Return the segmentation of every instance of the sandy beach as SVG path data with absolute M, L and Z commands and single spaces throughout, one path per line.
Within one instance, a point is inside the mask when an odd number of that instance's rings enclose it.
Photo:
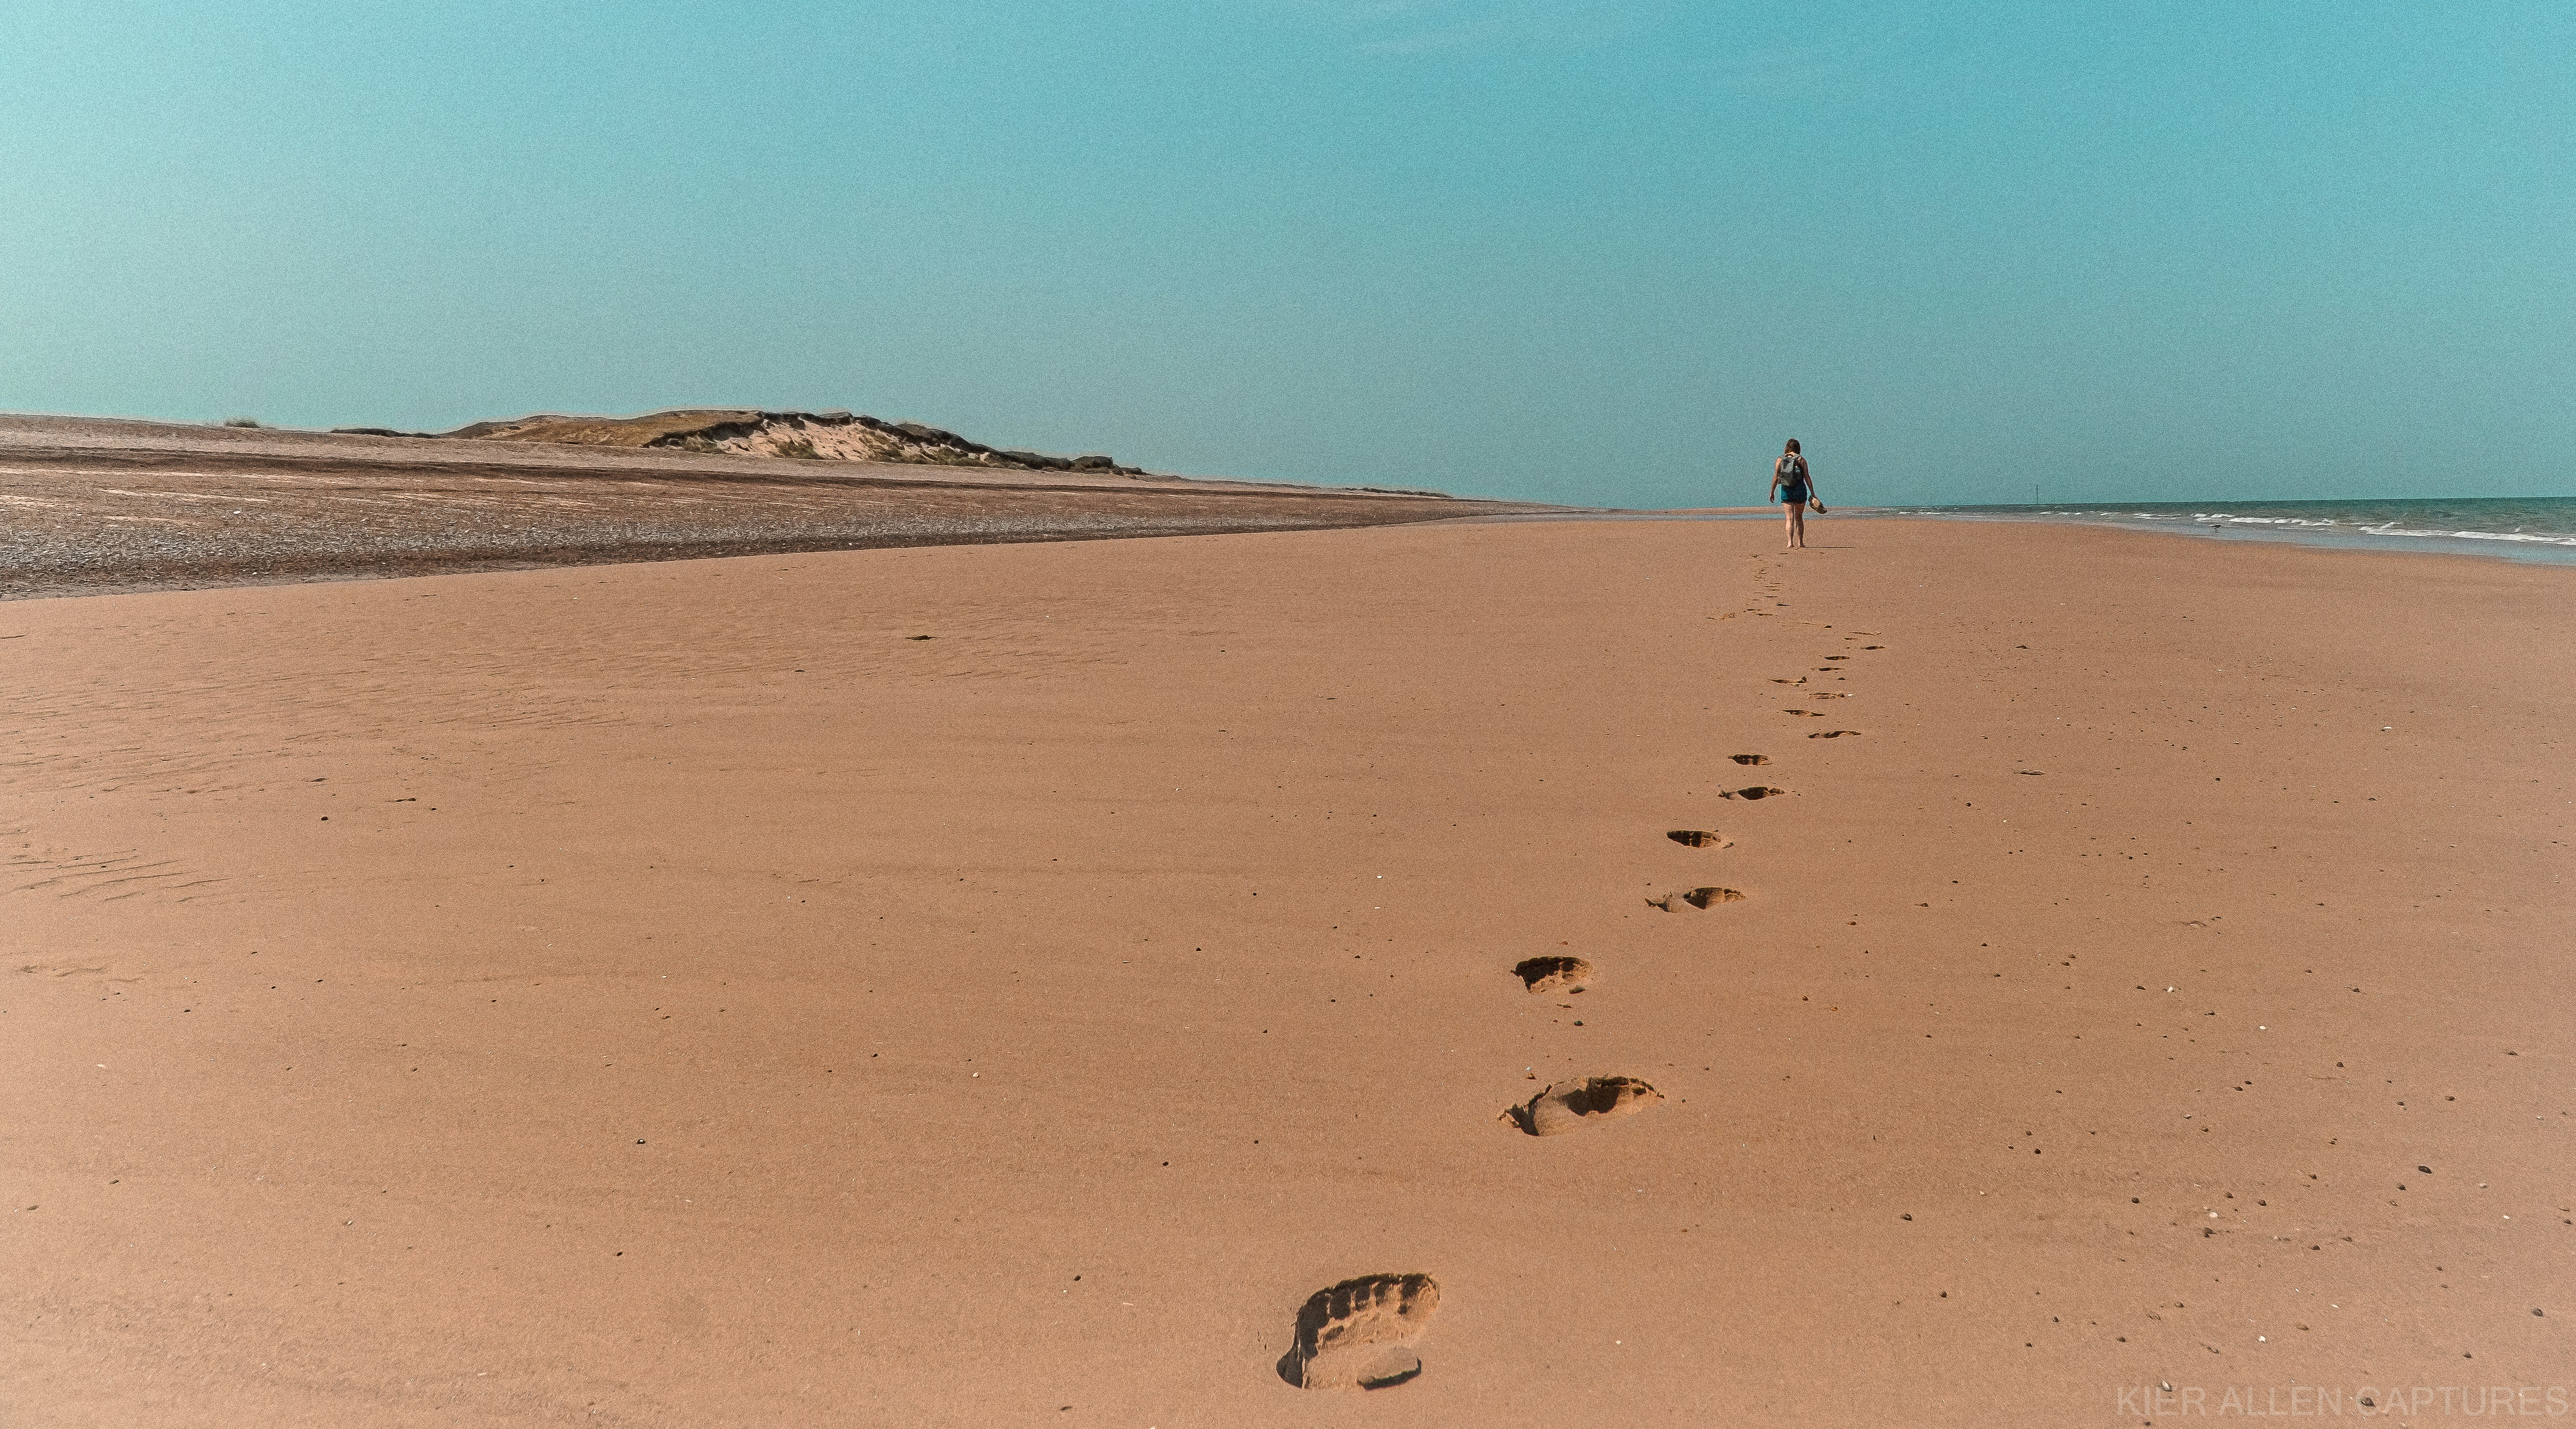
M 12 1425 L 2090 1426 L 2214 1418 L 2230 1394 L 2438 1419 L 2416 1393 L 2576 1395 L 2576 997 L 2568 977 L 2576 572 L 2496 563 L 2210 543 L 2086 528 L 1831 518 L 1792 556 L 1767 521 L 1504 523 L 807 553 L 0 602 L 10 752 L 0 773 L 8 1326 L 0 1420 Z M 1282 1372 L 1310 1295 L 1361 1275 L 1428 1276 L 1409 1380 L 1375 1392 L 1296 1389 Z M 1587 964 L 1533 991 L 1514 967 L 1554 957 Z

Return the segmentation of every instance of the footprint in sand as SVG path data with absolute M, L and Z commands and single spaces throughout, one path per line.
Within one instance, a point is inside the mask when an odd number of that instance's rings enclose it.
M 1733 841 L 1714 831 L 1702 830 L 1670 830 L 1666 836 L 1673 841 L 1694 848 L 1730 848 Z
M 1796 716 L 1809 717 L 1824 717 L 1823 712 L 1810 710 L 1792 708 L 1784 710 L 1784 713 Z
M 1829 661 L 1843 661 L 1851 658 L 1847 655 L 1830 655 L 1823 658 Z
M 1412 1348 L 1440 1303 L 1437 1285 L 1427 1274 L 1377 1274 L 1348 1280 L 1312 1295 L 1298 1313 L 1293 1346 L 1277 1365 L 1280 1376 L 1289 1384 L 1306 1389 L 1378 1389 L 1404 1383 L 1421 1373 L 1422 1362 Z
M 1740 891 L 1724 887 L 1705 886 L 1684 891 L 1668 892 L 1656 898 L 1645 899 L 1647 905 L 1668 912 L 1674 911 L 1674 903 L 1678 901 L 1700 909 L 1706 909 L 1714 904 L 1744 901 L 1746 896 Z
M 1791 678 L 1773 677 L 1771 682 L 1789 685 L 1802 685 L 1807 683 L 1807 678 L 1802 676 Z
M 1576 1130 L 1588 1124 L 1631 1115 L 1663 1099 L 1650 1084 L 1629 1076 L 1587 1078 L 1553 1084 L 1525 1103 L 1508 1108 L 1501 1116 L 1529 1135 L 1550 1136 Z
M 1810 699 L 1818 701 L 1856 697 L 1850 692 L 1821 692 L 1810 695 Z
M 1765 754 L 1735 754 L 1729 756 L 1732 761 L 1740 765 L 1748 765 L 1752 766 L 1765 765 L 1770 762 Z
M 1747 786 L 1739 789 L 1720 791 L 1718 797 L 1728 799 L 1757 800 L 1785 795 L 1789 792 L 1780 788 L 1768 786 Z
M 1849 736 L 1857 736 L 1862 732 L 1850 730 L 1835 730 L 1812 733 L 1807 737 L 1811 739 L 1831 739 Z
M 1526 959 L 1515 965 L 1511 972 L 1523 980 L 1527 991 L 1534 995 L 1561 992 L 1580 993 L 1592 972 L 1592 965 L 1580 957 L 1552 955 Z

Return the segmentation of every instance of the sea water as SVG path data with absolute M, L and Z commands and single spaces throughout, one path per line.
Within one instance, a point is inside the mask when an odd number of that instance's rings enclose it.
M 1881 513 L 1964 519 L 2074 521 L 2219 538 L 2286 541 L 2326 546 L 2477 554 L 2576 565 L 2576 497 L 2517 497 L 2119 504 L 2101 503 L 1881 508 Z

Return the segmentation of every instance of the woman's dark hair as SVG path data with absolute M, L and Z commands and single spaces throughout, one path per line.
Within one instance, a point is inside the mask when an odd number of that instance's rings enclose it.
M 1785 449 L 1787 453 L 1800 453 L 1801 449 L 1799 440 L 1792 438 L 1787 441 Z

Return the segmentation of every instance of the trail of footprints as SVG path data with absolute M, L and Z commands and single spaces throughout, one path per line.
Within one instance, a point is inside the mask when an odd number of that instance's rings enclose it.
M 1422 1360 L 1413 1348 L 1438 1306 L 1439 1287 L 1427 1273 L 1365 1275 L 1318 1291 L 1300 1308 L 1292 1345 L 1277 1367 L 1282 1380 L 1301 1388 L 1374 1390 L 1405 1383 L 1422 1373 Z M 1662 1100 L 1662 1094 L 1641 1078 L 1610 1074 L 1556 1082 L 1504 1110 L 1498 1119 L 1533 1137 L 1557 1136 L 1637 1114 Z M 1510 969 L 1531 995 L 1578 995 L 1594 974 L 1593 964 L 1577 955 L 1551 955 L 1523 959 Z M 1649 905 L 1670 913 L 1679 905 L 1699 909 L 1745 900 L 1744 892 L 1719 886 L 1699 886 L 1647 900 Z M 1712 830 L 1678 829 L 1665 833 L 1669 840 L 1693 849 L 1726 849 L 1734 841 Z M 1766 784 L 1720 791 L 1718 798 L 1753 802 L 1790 792 Z M 1728 756 L 1736 765 L 1761 766 L 1771 762 L 1766 754 L 1741 753 Z M 1809 739 L 1853 738 L 1859 730 L 1810 732 Z M 1772 678 L 1775 684 L 1804 685 L 1806 676 Z M 1788 709 L 1795 716 L 1820 717 L 1818 710 Z M 1816 699 L 1851 698 L 1840 692 L 1815 695 Z M 1849 661 L 1849 655 L 1832 655 L 1827 662 Z M 1831 662 L 1819 671 L 1839 673 Z

